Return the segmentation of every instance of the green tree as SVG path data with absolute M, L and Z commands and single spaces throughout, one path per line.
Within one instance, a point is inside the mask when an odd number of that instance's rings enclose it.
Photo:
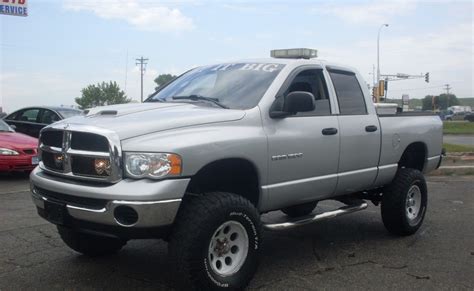
M 422 110 L 432 110 L 433 108 L 433 97 L 437 97 L 436 96 L 428 95 L 423 98 L 425 99 L 422 99 Z
M 458 99 L 456 95 L 452 94 L 446 95 L 448 94 L 441 94 L 439 97 L 439 103 L 440 109 L 445 110 L 449 107 L 453 106 L 460 105 L 459 99 Z M 449 103 L 448 101 L 449 98 Z
M 158 90 L 159 87 L 167 83 L 173 79 L 177 77 L 176 76 L 171 74 L 162 74 L 157 77 L 156 77 L 154 81 L 157 85 L 158 86 L 154 89 L 157 90 Z
M 439 96 L 427 95 L 422 101 L 422 110 L 445 110 L 449 107 L 453 106 L 458 105 L 460 104 L 459 99 L 453 94 L 440 94 Z M 448 104 L 448 100 L 449 98 L 449 102 Z M 434 109 L 433 107 L 434 104 Z
M 103 82 L 96 85 L 90 85 L 85 88 L 81 89 L 82 96 L 75 98 L 75 102 L 78 104 L 81 109 L 91 108 L 99 106 L 128 103 L 132 100 L 128 99 L 125 93 L 123 92 L 115 81 L 110 81 L 109 83 Z

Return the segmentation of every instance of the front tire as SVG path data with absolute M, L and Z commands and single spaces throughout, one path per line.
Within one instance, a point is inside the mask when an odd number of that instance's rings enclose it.
M 261 237 L 261 225 L 258 211 L 251 202 L 240 196 L 230 193 L 220 192 L 205 194 L 201 196 L 187 196 L 178 214 L 169 245 L 169 255 L 172 266 L 176 269 L 174 273 L 176 281 L 183 289 L 216 290 L 228 289 L 232 290 L 245 288 L 253 277 L 257 268 Z
M 423 222 L 427 207 L 428 198 L 427 195 L 427 187 L 425 179 L 422 173 L 416 169 L 402 168 L 398 172 L 394 180 L 385 190 L 383 194 L 381 212 L 383 222 L 387 230 L 393 234 L 404 236 L 413 234 L 419 229 Z
M 66 245 L 75 251 L 90 257 L 94 257 L 114 254 L 120 251 L 127 241 L 109 237 L 105 237 L 93 235 L 86 233 L 82 233 L 66 227 L 58 226 L 58 232 L 61 238 Z

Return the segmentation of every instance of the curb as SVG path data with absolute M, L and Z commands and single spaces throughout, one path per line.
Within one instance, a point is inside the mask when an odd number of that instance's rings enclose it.
M 443 159 L 442 164 L 440 168 L 430 173 L 429 175 L 434 176 L 453 176 L 470 175 L 474 175 L 474 153 L 471 152 L 467 153 L 448 153 Z
M 459 176 L 474 175 L 474 166 L 443 166 L 438 169 L 430 173 L 429 172 L 429 176 Z

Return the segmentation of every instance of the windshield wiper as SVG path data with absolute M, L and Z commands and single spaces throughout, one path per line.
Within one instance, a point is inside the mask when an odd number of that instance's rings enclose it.
M 199 95 L 196 95 L 192 94 L 194 95 L 182 96 L 175 96 L 171 98 L 174 100 L 184 100 L 201 101 L 205 101 L 210 102 L 220 107 L 226 109 L 230 109 L 227 106 L 221 103 L 220 103 L 218 98 L 215 98 L 207 97 Z
M 155 102 L 159 102 L 161 103 L 166 102 L 161 99 L 150 99 L 148 100 L 148 99 L 143 102 L 148 102 L 152 103 Z

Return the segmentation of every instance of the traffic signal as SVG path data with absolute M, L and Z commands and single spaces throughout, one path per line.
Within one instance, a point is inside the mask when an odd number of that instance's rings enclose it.
M 425 75 L 425 82 L 428 83 L 429 83 L 429 73 L 428 71 Z
M 375 85 L 372 89 L 372 98 L 374 103 L 378 103 L 379 101 L 378 91 L 378 87 L 375 87 Z
M 380 97 L 385 95 L 385 80 L 380 80 L 378 86 L 378 96 Z

